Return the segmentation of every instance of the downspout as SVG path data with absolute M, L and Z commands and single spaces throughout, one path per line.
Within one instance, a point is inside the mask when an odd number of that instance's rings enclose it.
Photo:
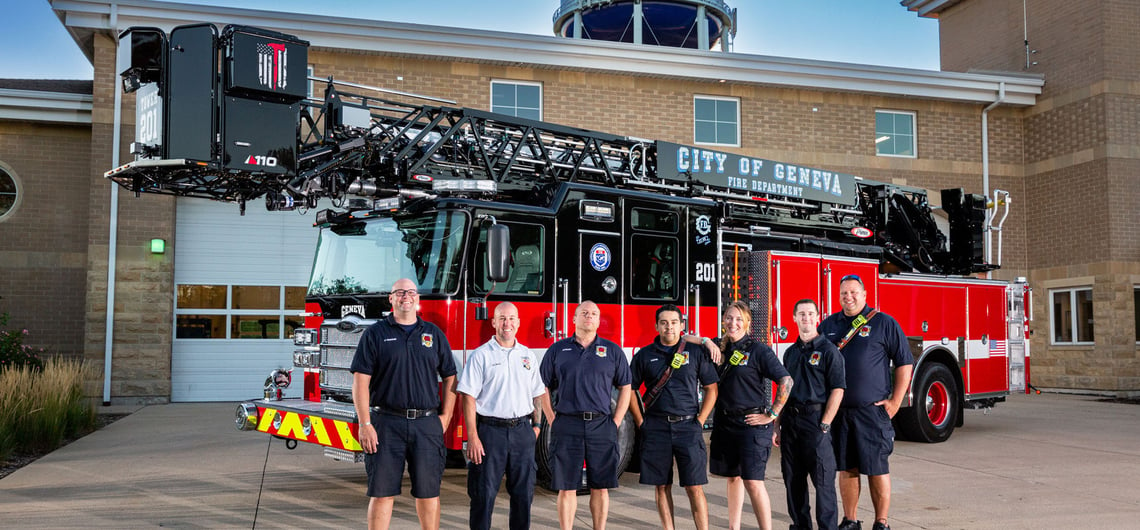
M 113 329 L 116 285 L 115 281 L 117 246 L 118 186 L 111 181 L 110 186 L 110 197 L 107 286 L 103 391 L 103 405 L 111 405 L 111 386 Z M 118 167 L 120 163 L 120 146 L 122 93 L 117 78 L 114 83 L 114 105 L 112 141 L 112 167 Z M 117 45 L 117 3 L 113 1 L 110 5 L 110 25 Z M 112 76 L 117 76 L 122 65 L 119 64 L 119 55 L 116 51 L 115 71 Z
M 983 194 L 988 200 L 990 191 L 989 182 L 989 160 L 988 137 L 988 113 L 993 109 L 1005 101 L 1005 82 L 1001 81 L 999 85 L 999 90 L 997 99 L 983 109 L 981 117 L 982 151 L 983 177 Z M 990 221 L 992 214 L 996 209 L 996 204 L 991 207 L 987 204 L 985 254 L 985 259 L 987 264 L 992 262 L 992 233 L 990 229 Z M 987 271 L 987 278 L 992 278 L 992 272 Z

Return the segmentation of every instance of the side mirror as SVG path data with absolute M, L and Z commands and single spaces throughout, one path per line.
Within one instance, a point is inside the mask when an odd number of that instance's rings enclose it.
M 495 282 L 504 282 L 508 280 L 510 263 L 510 236 L 508 227 L 501 224 L 495 224 L 490 227 L 488 232 L 487 255 L 488 262 L 487 267 L 489 279 Z

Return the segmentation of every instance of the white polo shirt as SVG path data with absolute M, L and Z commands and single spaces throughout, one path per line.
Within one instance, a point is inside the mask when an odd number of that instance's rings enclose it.
M 475 398 L 477 414 L 504 419 L 515 418 L 532 414 L 534 410 L 533 399 L 545 393 L 546 389 L 539 373 L 539 363 L 535 354 L 518 342 L 511 348 L 504 348 L 493 338 L 471 353 L 459 376 L 457 390 Z

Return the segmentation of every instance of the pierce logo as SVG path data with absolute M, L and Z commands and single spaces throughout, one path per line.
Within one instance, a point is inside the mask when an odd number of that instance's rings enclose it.
M 258 43 L 257 47 L 258 57 L 258 78 L 261 85 L 271 90 L 283 90 L 287 85 L 287 53 L 285 44 L 279 43 Z
M 251 155 L 246 158 L 245 164 L 249 165 L 262 166 L 275 167 L 278 165 L 278 161 L 276 157 L 260 155 Z
M 873 233 L 870 229 L 863 227 L 855 227 L 850 230 L 850 232 L 853 236 L 864 239 L 872 237 Z

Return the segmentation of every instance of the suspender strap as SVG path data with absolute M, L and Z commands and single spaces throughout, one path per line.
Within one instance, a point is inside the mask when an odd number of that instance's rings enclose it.
M 853 320 L 851 328 L 841 342 L 837 345 L 838 349 L 842 349 L 852 339 L 854 335 L 860 328 L 871 320 L 879 311 L 874 307 L 866 316 L 860 315 Z
M 644 409 L 647 410 L 660 394 L 673 372 L 674 368 L 671 361 L 662 375 L 654 386 L 643 395 L 642 400 Z M 685 342 L 682 336 L 678 343 L 678 348 L 674 356 L 681 354 L 684 350 L 685 346 Z

